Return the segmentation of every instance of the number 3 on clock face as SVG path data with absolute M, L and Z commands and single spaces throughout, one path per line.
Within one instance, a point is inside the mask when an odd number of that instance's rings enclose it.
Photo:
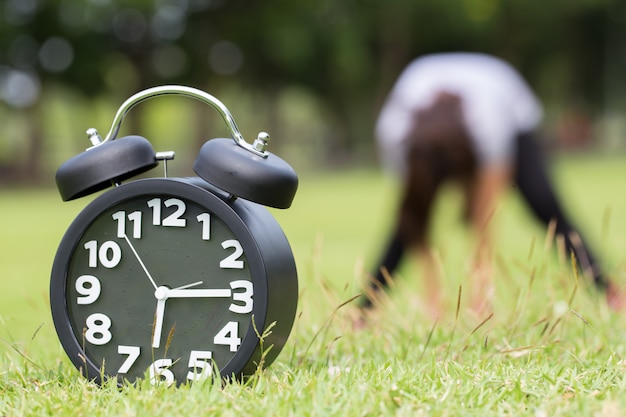
M 148 179 L 122 185 L 98 197 L 73 222 L 60 244 L 53 266 L 51 284 L 51 304 L 54 322 L 62 344 L 74 364 L 88 377 L 100 382 L 101 376 L 132 380 L 146 376 L 153 383 L 182 383 L 199 380 L 215 375 L 240 377 L 253 372 L 260 361 L 263 347 L 273 346 L 265 360 L 271 363 L 284 344 L 292 325 L 297 301 L 297 278 L 291 250 L 278 225 L 263 207 L 243 200 L 230 201 L 218 191 L 192 180 Z M 271 324 L 275 326 L 268 338 L 261 343 L 258 334 Z

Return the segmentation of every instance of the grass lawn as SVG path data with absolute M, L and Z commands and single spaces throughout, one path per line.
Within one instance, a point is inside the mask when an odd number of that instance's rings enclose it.
M 600 295 L 577 277 L 570 263 L 545 241 L 546 233 L 529 217 L 515 194 L 508 195 L 495 219 L 497 246 L 495 268 L 497 291 L 494 317 L 475 317 L 466 310 L 465 285 L 472 243 L 459 221 L 459 195 L 447 188 L 437 203 L 434 240 L 445 276 L 449 311 L 436 324 L 422 313 L 417 264 L 407 262 L 399 273 L 394 289 L 363 331 L 352 330 L 353 304 L 343 304 L 359 293 L 367 269 L 372 266 L 384 241 L 397 195 L 395 183 L 378 172 L 365 170 L 302 175 L 294 206 L 284 211 L 272 210 L 292 244 L 299 272 L 300 296 L 297 319 L 289 341 L 274 364 L 245 383 L 220 384 L 208 382 L 178 388 L 152 387 L 146 382 L 119 390 L 111 384 L 101 388 L 83 379 L 62 350 L 53 327 L 48 300 L 49 273 L 58 242 L 74 216 L 86 205 L 86 200 L 62 203 L 55 190 L 0 190 L 0 415 L 108 416 L 239 415 L 262 416 L 306 415 L 325 416 L 397 415 L 416 416 L 626 416 L 626 316 L 608 311 Z M 626 157 L 618 156 L 571 156 L 559 158 L 554 166 L 555 181 L 570 213 L 614 280 L 626 286 Z

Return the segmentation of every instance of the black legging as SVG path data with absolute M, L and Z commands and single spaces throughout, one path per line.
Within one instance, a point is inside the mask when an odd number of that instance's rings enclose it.
M 605 289 L 608 283 L 602 274 L 594 256 L 589 249 L 585 247 L 582 237 L 572 225 L 566 216 L 558 200 L 548 176 L 544 159 L 534 133 L 519 134 L 516 142 L 517 146 L 514 180 L 517 187 L 534 215 L 547 227 L 551 221 L 556 221 L 555 233 L 563 237 L 565 245 L 566 253 L 573 253 L 577 260 L 582 271 L 591 273 L 595 284 L 598 288 Z M 370 286 L 370 291 L 374 292 L 387 286 L 387 281 L 398 267 L 406 250 L 406 245 L 396 227 L 393 232 L 377 268 Z M 361 300 L 361 306 L 368 307 L 373 304 L 367 293 Z
M 602 274 L 593 254 L 585 245 L 581 235 L 569 220 L 559 202 L 549 179 L 541 150 L 533 133 L 519 135 L 517 142 L 517 160 L 514 180 L 519 190 L 536 217 L 546 226 L 552 221 L 556 222 L 555 234 L 563 237 L 567 254 L 573 253 L 582 271 L 591 275 L 595 284 L 600 288 L 606 288 L 608 283 Z

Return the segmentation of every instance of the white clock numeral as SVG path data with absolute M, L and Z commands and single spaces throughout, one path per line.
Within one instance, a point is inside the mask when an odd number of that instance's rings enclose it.
M 239 323 L 235 321 L 230 321 L 215 335 L 213 343 L 217 345 L 224 345 L 229 346 L 231 352 L 236 352 L 238 348 L 241 343 L 241 338 L 238 337 L 238 331 Z
M 127 355 L 127 357 L 124 361 L 116 373 L 120 374 L 124 374 L 128 372 L 140 355 L 140 346 L 134 346 L 118 345 L 118 354 L 123 355 Z
M 193 369 L 187 373 L 187 379 L 193 381 L 197 381 L 202 380 L 208 378 L 211 374 L 212 369 L 211 367 L 212 351 L 201 351 L 191 350 L 188 367 Z
M 241 280 L 238 280 L 230 282 L 230 286 L 233 291 L 232 295 L 233 301 L 241 301 L 245 304 L 242 305 L 231 303 L 229 310 L 232 312 L 242 314 L 250 313 L 253 308 L 253 285 L 251 281 Z M 244 292 L 234 292 L 234 289 L 244 288 Z
M 211 215 L 208 213 L 203 213 L 197 216 L 198 223 L 199 221 L 202 225 L 202 239 L 205 240 L 210 240 L 211 223 L 210 225 Z
M 244 253 L 243 249 L 239 241 L 233 239 L 222 242 L 221 246 L 225 249 L 230 248 L 234 248 L 233 253 L 228 256 L 220 262 L 219 267 L 225 269 L 229 268 L 234 269 L 244 269 L 244 261 L 239 259 Z
M 76 299 L 77 304 L 85 305 L 86 304 L 91 304 L 96 301 L 99 297 L 101 290 L 101 285 L 99 280 L 95 276 L 89 275 L 82 275 L 77 278 L 75 284 L 75 288 L 77 292 L 80 296 Z
M 122 254 L 120 246 L 115 241 L 106 241 L 101 244 L 99 250 L 97 240 L 92 240 L 84 243 L 84 248 L 88 250 L 88 266 L 94 268 L 98 266 L 98 260 L 102 266 L 109 269 L 117 266 L 121 259 Z
M 188 365 L 191 370 L 187 373 L 186 378 L 191 381 L 198 381 L 203 380 L 211 376 L 212 370 L 212 351 L 191 350 Z M 152 363 L 149 368 L 150 383 L 153 385 L 164 383 L 171 386 L 175 381 L 175 376 L 172 370 L 170 369 L 173 364 L 172 359 L 163 358 Z M 139 355 L 139 347 L 133 346 L 118 346 L 118 353 L 123 354 L 128 354 L 129 356 L 122 365 L 117 373 L 124 373 L 128 371 Z
M 176 206 L 176 210 L 170 215 L 163 220 L 162 224 L 163 226 L 184 227 L 186 226 L 186 220 L 180 217 L 186 212 L 186 206 L 184 202 L 178 199 L 170 198 L 163 203 L 167 207 Z
M 134 239 L 141 239 L 141 227 L 142 211 L 135 211 L 127 215 L 128 219 L 132 224 L 132 235 Z M 112 215 L 112 218 L 117 221 L 117 238 L 123 238 L 126 234 L 126 211 L 118 211 Z
M 169 385 L 174 384 L 174 376 L 173 372 L 168 368 L 172 366 L 172 359 L 159 359 L 152 363 L 149 368 L 150 382 L 153 386 L 162 383 Z
M 174 212 L 162 219 L 162 213 L 161 198 L 154 198 L 147 202 L 148 207 L 152 208 L 153 212 L 153 225 L 158 225 L 174 227 L 186 227 L 186 219 L 182 218 L 186 210 L 186 205 L 182 200 L 174 198 L 167 199 L 163 203 L 164 206 L 168 208 L 174 206 L 176 207 Z
M 87 317 L 86 322 L 85 338 L 90 344 L 97 345 L 105 345 L 113 338 L 110 330 L 112 323 L 110 318 L 104 314 L 100 313 L 94 313 Z
M 152 220 L 153 225 L 160 225 L 161 223 L 161 199 L 159 198 L 155 198 L 150 200 L 147 202 L 148 207 L 152 208 L 153 212 L 153 222 Z

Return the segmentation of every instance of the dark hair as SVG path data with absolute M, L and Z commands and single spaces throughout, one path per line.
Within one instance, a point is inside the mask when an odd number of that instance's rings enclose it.
M 477 167 L 476 158 L 464 123 L 461 97 L 447 92 L 440 92 L 431 105 L 416 112 L 414 127 L 411 134 L 407 139 L 407 174 L 403 198 L 400 208 L 400 235 L 405 243 L 422 245 L 426 243 L 428 223 L 432 204 L 439 186 L 446 180 L 453 180 L 461 182 L 469 182 L 474 180 Z

